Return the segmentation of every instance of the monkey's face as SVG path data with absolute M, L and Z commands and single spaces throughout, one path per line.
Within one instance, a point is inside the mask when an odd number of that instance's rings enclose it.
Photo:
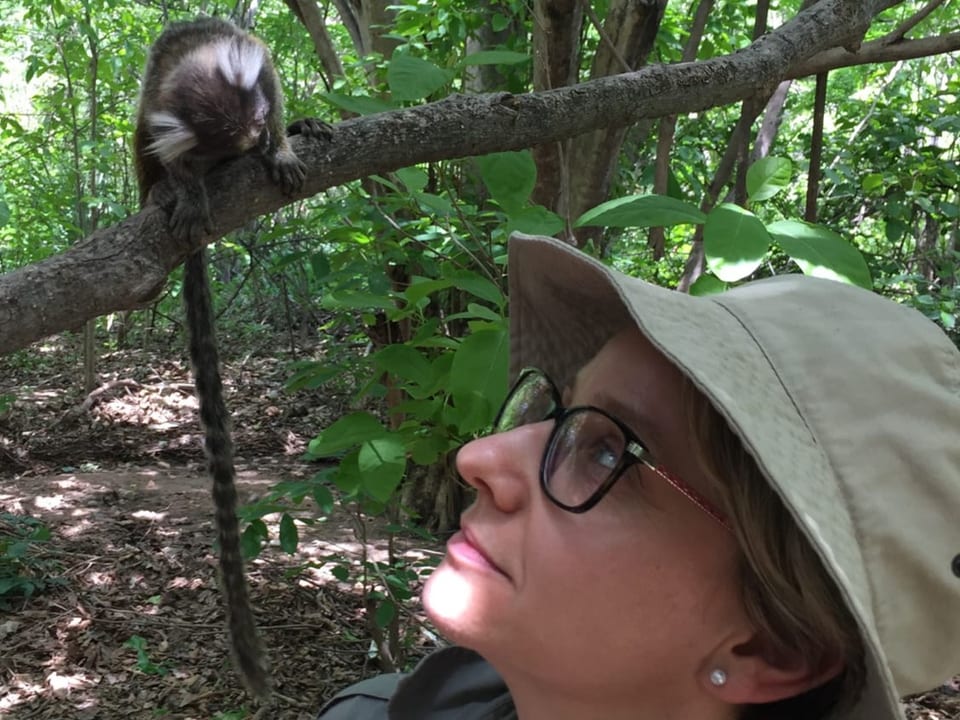
M 267 122 L 270 106 L 259 84 L 247 89 L 224 83 L 220 92 L 209 94 L 205 97 L 205 107 L 198 108 L 193 125 L 197 138 L 196 151 L 206 155 L 225 157 L 244 153 L 258 146 L 267 130 Z
M 147 116 L 152 137 L 146 151 L 155 155 L 164 163 L 170 163 L 187 154 L 214 161 L 220 161 L 268 144 L 267 125 L 272 106 L 260 79 L 266 57 L 262 46 L 244 37 L 229 37 L 204 43 L 192 50 L 163 77 L 154 106 Z

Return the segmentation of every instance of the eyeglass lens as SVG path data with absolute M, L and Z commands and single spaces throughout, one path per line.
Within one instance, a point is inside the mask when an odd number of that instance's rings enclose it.
M 525 371 L 506 399 L 494 426 L 494 432 L 504 432 L 520 426 L 545 420 L 554 414 L 559 404 L 559 398 L 551 381 L 545 376 L 536 372 Z
M 590 501 L 603 485 L 607 484 L 620 466 L 626 450 L 627 439 L 616 423 L 595 409 L 584 407 L 561 411 L 556 389 L 547 377 L 537 372 L 527 372 L 522 376 L 506 401 L 495 426 L 495 432 L 502 432 L 530 423 L 540 422 L 551 417 L 558 417 L 559 423 L 553 430 L 543 462 L 543 481 L 548 494 L 564 506 L 577 507 Z
M 550 494 L 562 504 L 576 507 L 588 502 L 609 481 L 620 466 L 626 447 L 626 440 L 620 428 L 604 415 L 589 408 L 577 408 L 570 411 L 554 431 L 554 438 L 544 462 L 544 478 Z

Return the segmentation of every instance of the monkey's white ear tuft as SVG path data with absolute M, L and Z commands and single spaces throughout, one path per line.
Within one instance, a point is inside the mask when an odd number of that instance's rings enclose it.
M 217 65 L 229 84 L 242 89 L 248 90 L 252 89 L 256 82 L 262 69 L 265 58 L 263 46 L 242 36 L 217 43 L 216 50 Z
M 175 161 L 178 157 L 194 148 L 198 142 L 195 133 L 188 127 L 175 115 L 169 112 L 162 111 L 150 114 L 148 120 L 153 136 L 153 140 L 145 149 L 146 153 L 157 156 L 161 163 L 166 164 Z

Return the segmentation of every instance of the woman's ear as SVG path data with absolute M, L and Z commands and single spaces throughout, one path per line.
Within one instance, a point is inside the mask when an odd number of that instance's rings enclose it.
M 844 662 L 840 652 L 822 652 L 820 657 L 812 660 L 805 658 L 798 652 L 778 647 L 756 635 L 744 642 L 733 641 L 715 651 L 700 670 L 701 684 L 707 693 L 727 704 L 736 705 L 769 703 L 796 696 L 825 683 L 839 675 L 844 670 Z

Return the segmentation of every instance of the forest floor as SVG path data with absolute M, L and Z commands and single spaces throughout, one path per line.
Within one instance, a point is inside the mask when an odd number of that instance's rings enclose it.
M 38 583 L 35 594 L 0 606 L 0 720 L 65 720 L 174 718 L 186 720 L 313 719 L 325 699 L 355 680 L 381 671 L 372 659 L 362 591 L 330 574 L 332 556 L 357 568 L 363 558 L 385 560 L 388 550 L 381 524 L 338 508 L 325 517 L 310 498 L 294 509 L 296 516 L 321 518 L 313 524 L 297 523 L 299 542 L 295 554 L 284 553 L 277 542 L 279 513 L 264 516 L 272 541 L 248 568 L 253 600 L 269 655 L 276 694 L 267 708 L 250 703 L 230 663 L 213 550 L 212 502 L 204 467 L 196 404 L 187 365 L 171 353 L 119 352 L 103 357 L 99 369 L 103 384 L 93 397 L 82 392 L 76 353 L 58 347 L 0 358 L 0 409 L 5 395 L 17 399 L 0 417 L 0 592 L 12 568 Z M 344 411 L 348 399 L 311 392 L 288 394 L 281 389 L 289 374 L 284 362 L 263 355 L 228 360 L 224 376 L 234 421 L 240 503 L 264 500 L 277 482 L 305 482 L 321 468 L 300 459 L 309 439 Z M 35 544 L 21 563 L 11 566 L 10 540 L 29 527 L 27 514 L 51 530 L 51 539 Z M 434 638 L 414 615 L 406 625 L 413 637 L 408 663 L 428 650 Z M 414 562 L 441 549 L 437 544 L 401 540 L 400 550 Z
M 0 358 L 0 597 L 15 554 L 9 542 L 34 518 L 50 529 L 51 538 L 31 547 L 18 566 L 24 578 L 35 572 L 35 594 L 0 607 L 0 720 L 180 719 L 185 720 L 312 719 L 325 699 L 349 683 L 380 671 L 372 660 L 362 592 L 332 576 L 329 558 L 334 555 L 357 567 L 364 557 L 382 559 L 387 555 L 385 536 L 375 521 L 338 509 L 315 524 L 298 523 L 299 543 L 295 554 L 283 552 L 276 541 L 278 514 L 264 516 L 273 540 L 247 570 L 278 693 L 269 707 L 250 704 L 229 662 L 212 547 L 212 509 L 190 376 L 178 352 L 119 351 L 100 359 L 101 386 L 92 396 L 82 392 L 76 351 L 52 344 Z M 242 504 L 265 498 L 276 483 L 305 481 L 319 469 L 301 460 L 307 441 L 348 407 L 346 398 L 313 391 L 286 394 L 282 388 L 290 372 L 275 349 L 227 360 L 224 376 L 235 428 L 239 490 Z M 960 684 L 956 680 L 907 701 L 909 720 L 960 720 Z M 429 649 L 435 639 L 412 612 L 413 658 Z M 409 539 L 399 549 L 415 563 L 440 549 L 435 545 Z M 307 502 L 297 517 L 321 514 Z M 4 411 L 4 395 L 17 400 Z

